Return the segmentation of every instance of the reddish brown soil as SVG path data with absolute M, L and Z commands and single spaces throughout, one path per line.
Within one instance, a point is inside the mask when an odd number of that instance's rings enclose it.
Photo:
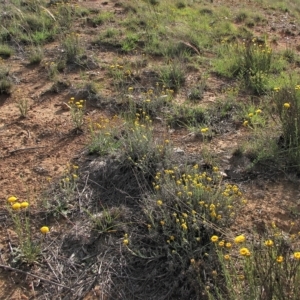
M 51 180 L 55 180 L 61 176 L 67 163 L 74 162 L 83 155 L 83 151 L 89 140 L 87 119 L 82 132 L 75 132 L 71 119 L 70 112 L 62 110 L 57 104 L 67 101 L 71 95 L 67 91 L 59 94 L 47 93 L 43 94 L 51 85 L 46 77 L 43 66 L 29 67 L 27 63 L 14 56 L 5 61 L 20 80 L 9 97 L 0 95 L 0 196 L 1 202 L 0 211 L 1 236 L 0 241 L 0 264 L 4 263 L 1 254 L 8 251 L 9 236 L 6 230 L 12 230 L 5 226 L 6 206 L 7 196 L 14 195 L 23 200 L 28 200 L 33 207 L 40 205 L 39 198 Z M 240 222 L 234 229 L 238 232 L 248 232 L 254 227 L 264 222 L 269 223 L 274 220 L 283 230 L 295 233 L 300 231 L 300 224 L 296 223 L 291 230 L 290 221 L 296 221 L 299 216 L 292 214 L 300 210 L 300 200 L 299 180 L 295 178 L 293 182 L 283 179 L 283 181 L 258 179 L 243 182 L 241 186 L 248 203 L 240 214 Z M 31 279 L 25 276 L 0 269 L 0 299 L 36 299 L 33 285 L 29 286 Z M 242 127 L 232 132 L 215 138 L 210 145 L 211 149 L 217 150 L 219 156 L 228 161 L 233 150 L 246 133 Z M 182 129 L 171 134 L 171 138 L 176 146 L 189 153 L 200 153 L 204 143 L 199 139 L 184 139 L 188 133 Z M 286 48 L 287 43 L 294 48 L 299 44 L 299 38 L 295 36 L 286 36 L 282 30 L 278 30 L 277 39 L 278 47 Z M 29 99 L 30 109 L 26 118 L 21 118 L 16 104 L 19 98 Z M 283 27 L 291 17 L 276 13 L 285 18 L 281 19 L 276 16 L 269 16 L 269 24 L 260 29 L 260 33 L 265 32 L 270 33 L 272 20 L 285 20 L 284 24 L 276 22 L 276 26 Z M 89 7 L 94 7 L 113 10 L 113 4 L 103 5 L 98 1 L 86 1 L 79 4 Z M 88 107 L 85 117 L 95 119 L 106 113 Z M 113 53 L 97 53 L 102 61 L 108 64 L 115 60 Z M 204 103 L 214 102 L 216 95 L 210 92 L 205 95 Z M 85 299 L 99 299 L 97 287 Z M 100 79 L 105 77 L 105 71 L 101 68 L 97 70 Z M 78 77 L 67 79 L 74 83 Z M 49 49 L 55 48 L 55 45 L 49 45 Z M 213 80 L 208 84 L 214 84 Z

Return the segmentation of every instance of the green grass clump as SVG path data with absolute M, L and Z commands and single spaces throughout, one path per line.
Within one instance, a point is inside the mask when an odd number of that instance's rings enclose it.
M 115 154 L 120 148 L 120 142 L 118 139 L 118 131 L 112 121 L 108 119 L 104 118 L 100 118 L 97 122 L 90 122 L 89 127 L 91 138 L 88 148 L 90 154 L 94 153 L 100 156 L 105 156 L 109 154 Z
M 65 51 L 65 56 L 68 63 L 78 63 L 80 59 L 80 56 L 83 54 L 84 50 L 80 42 L 80 38 L 78 34 L 73 32 L 73 33 L 68 34 L 62 41 L 61 43 L 63 48 Z
M 96 27 L 103 24 L 108 21 L 112 20 L 113 16 L 113 14 L 109 12 L 102 12 L 100 13 L 96 16 L 90 19 L 91 24 L 95 27 Z
M 14 51 L 13 49 L 6 44 L 0 44 L 0 57 L 4 58 L 4 59 L 8 58 L 13 55 Z
M 138 265 L 144 260 L 149 261 L 142 274 L 138 273 L 142 282 L 148 282 L 155 280 L 161 296 L 168 294 L 168 297 L 178 299 L 201 299 L 206 293 L 206 287 L 214 278 L 213 272 L 220 267 L 215 255 L 213 245 L 210 238 L 219 228 L 229 226 L 235 218 L 237 209 L 242 203 L 242 193 L 236 185 L 222 184 L 220 175 L 217 167 L 213 167 L 212 171 L 208 172 L 200 171 L 198 164 L 181 168 L 175 166 L 171 168 L 162 170 L 156 173 L 153 183 L 153 192 L 146 195 L 141 204 L 144 216 L 139 230 L 135 229 L 125 234 L 123 242 L 127 250 L 125 254 L 129 261 L 134 261 Z
M 279 146 L 283 148 L 283 153 L 289 163 L 290 163 L 298 169 L 299 169 L 300 165 L 300 99 L 300 85 L 291 85 L 289 86 L 284 86 L 280 88 L 275 88 L 273 95 L 273 100 L 276 107 L 276 112 L 278 115 L 281 124 L 282 130 L 282 135 L 280 141 Z
M 168 125 L 169 125 L 174 128 L 179 127 L 198 127 L 199 124 L 203 124 L 207 123 L 207 117 L 204 109 L 200 107 L 190 107 L 185 105 L 181 105 L 179 106 L 174 106 L 172 111 L 166 115 Z
M 29 202 L 25 201 L 19 202 L 18 198 L 14 196 L 10 196 L 7 201 L 9 203 L 7 207 L 9 213 L 13 222 L 15 231 L 18 239 L 18 245 L 13 248 L 13 253 L 15 262 L 19 261 L 31 264 L 35 262 L 41 253 L 41 240 L 33 240 L 33 231 L 31 225 L 31 219 L 28 211 L 30 208 Z
M 164 85 L 168 88 L 176 91 L 182 87 L 184 85 L 185 81 L 185 77 L 186 71 L 184 63 L 179 60 L 174 60 L 176 61 L 172 61 L 169 65 L 163 66 L 160 70 L 160 79 L 163 85 Z
M 11 92 L 12 87 L 13 85 L 11 81 L 8 76 L 9 74 L 9 72 L 7 68 L 2 66 L 0 66 L 0 94 L 5 94 L 9 95 Z
M 28 57 L 30 65 L 31 64 L 39 64 L 42 60 L 44 57 L 44 52 L 42 48 L 38 46 L 36 47 L 32 47 L 29 49 L 29 53 Z
M 230 78 L 240 78 L 246 89 L 253 93 L 258 95 L 265 94 L 268 82 L 268 78 L 272 64 L 272 50 L 266 43 L 258 43 L 254 38 L 252 41 L 241 44 L 224 44 L 220 49 L 220 59 L 215 61 L 215 71 L 221 75 Z
M 209 299 L 228 300 L 241 299 L 245 300 L 256 299 L 266 299 L 283 300 L 288 298 L 295 300 L 300 297 L 300 289 L 297 283 L 300 279 L 300 252 L 296 249 L 292 250 L 292 244 L 296 245 L 300 238 L 295 234 L 288 234 L 284 237 L 273 221 L 271 230 L 267 229 L 267 233 L 261 237 L 255 236 L 255 243 L 248 241 L 245 235 L 240 235 L 231 240 L 231 247 L 226 247 L 225 241 L 215 242 L 215 248 L 219 258 L 222 267 L 216 274 L 216 282 L 218 282 L 218 276 L 224 280 L 223 285 L 218 287 L 215 291 L 209 294 Z M 291 223 L 291 229 L 294 223 Z

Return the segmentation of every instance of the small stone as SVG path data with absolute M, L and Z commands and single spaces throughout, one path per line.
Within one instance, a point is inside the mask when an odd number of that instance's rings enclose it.
M 178 148 L 174 148 L 174 152 L 178 154 L 182 154 L 183 155 L 185 153 L 183 149 Z

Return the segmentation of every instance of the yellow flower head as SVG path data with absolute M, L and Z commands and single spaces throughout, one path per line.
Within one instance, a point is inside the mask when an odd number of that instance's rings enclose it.
M 18 203 L 14 203 L 12 206 L 12 209 L 15 210 L 19 210 L 21 208 L 21 204 L 17 202 Z
M 188 228 L 186 224 L 187 223 L 183 223 L 182 225 L 181 223 L 181 228 L 182 226 L 183 230 L 187 230 Z
M 163 221 L 160 221 L 160 223 L 163 227 L 165 225 L 165 221 L 161 220 Z
M 248 116 L 248 117 L 252 118 L 250 117 L 253 117 L 253 113 L 249 113 Z
M 225 245 L 226 248 L 231 248 L 232 246 L 233 245 L 229 242 L 228 241 Z
M 241 243 L 245 242 L 246 239 L 244 235 L 240 235 L 238 236 L 234 239 L 234 243 L 238 244 Z
M 123 243 L 124 245 L 128 245 L 129 244 L 129 240 L 127 239 L 123 239 Z
M 19 198 L 14 197 L 16 196 L 11 196 L 6 200 L 10 203 L 16 202 L 15 201 Z
M 224 256 L 225 261 L 226 260 L 230 260 L 230 256 L 231 255 L 227 254 L 225 255 Z
M 261 109 L 257 109 L 256 112 L 256 114 L 259 114 L 263 111 Z
M 20 207 L 25 209 L 26 208 L 29 206 L 29 203 L 25 201 L 21 203 L 20 206 Z
M 246 247 L 242 248 L 241 248 L 239 252 L 241 256 L 250 256 L 251 254 L 249 250 L 247 249 L 249 248 L 244 248 Z
M 282 263 L 284 259 L 283 256 L 278 256 L 276 259 L 276 260 L 278 263 Z
M 42 234 L 46 234 L 49 233 L 50 229 L 49 231 L 49 227 L 45 226 L 44 226 L 40 228 L 40 230 Z
M 219 236 L 214 235 L 211 237 L 211 241 L 214 243 L 217 242 L 219 238 L 217 237 Z
M 273 242 L 273 241 L 269 239 L 270 240 L 267 240 L 264 242 L 265 246 L 270 247 L 272 247 L 274 243 Z
M 220 241 L 218 245 L 221 247 L 224 247 L 225 243 L 224 241 Z
M 293 259 L 300 260 L 300 252 L 294 252 L 293 256 L 295 258 Z
M 248 122 L 249 123 L 246 119 L 243 123 L 243 126 L 246 126 L 244 127 L 248 126 Z
M 290 108 L 290 103 L 285 103 L 283 104 L 284 108 Z
M 156 202 L 158 206 L 161 206 L 163 204 L 162 200 L 157 200 L 157 202 Z

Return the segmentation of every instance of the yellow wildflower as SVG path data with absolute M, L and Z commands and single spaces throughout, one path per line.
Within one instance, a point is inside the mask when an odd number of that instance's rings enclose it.
M 14 197 L 16 196 L 12 196 L 10 197 L 6 200 L 10 203 L 16 202 L 15 201 L 19 198 Z
M 253 113 L 249 113 L 248 116 L 248 117 L 252 118 L 250 117 L 253 117 Z
M 49 227 L 45 226 L 44 226 L 40 228 L 40 230 L 42 234 L 46 234 L 49 233 L 50 229 L 49 231 Z
M 282 263 L 284 259 L 283 256 L 278 256 L 276 259 L 276 260 L 278 263 Z
M 214 235 L 211 237 L 211 241 L 214 243 L 217 242 L 219 238 L 217 237 L 219 236 Z
M 285 103 L 283 104 L 284 108 L 290 108 L 290 103 Z
M 125 246 L 129 244 L 129 240 L 127 239 L 123 239 L 123 243 Z
M 183 230 L 187 230 L 188 228 L 186 224 L 187 223 L 183 223 L 182 225 L 181 223 L 181 228 L 182 226 Z
M 163 204 L 162 200 L 157 200 L 157 202 L 156 202 L 158 206 L 161 206 Z
M 246 239 L 244 235 L 240 235 L 238 236 L 234 239 L 234 243 L 238 244 L 241 243 L 245 242 Z
M 19 203 L 15 203 L 12 205 L 12 209 L 15 210 L 19 210 L 21 208 L 21 204 Z
M 293 259 L 300 260 L 300 252 L 294 252 L 293 256 L 295 258 Z
M 225 255 L 224 256 L 225 261 L 226 260 L 230 260 L 230 256 L 231 255 L 227 254 Z
M 251 254 L 249 250 L 247 249 L 249 248 L 244 248 L 246 247 L 242 248 L 241 248 L 239 252 L 241 256 L 250 256 Z
M 221 247 L 224 247 L 225 243 L 224 241 L 220 241 L 218 245 Z
M 272 247 L 274 243 L 273 242 L 273 241 L 269 239 L 270 240 L 267 240 L 264 242 L 265 246 L 270 247 Z
M 256 112 L 256 114 L 259 114 L 263 111 L 261 109 L 257 109 Z
M 29 203 L 25 201 L 21 203 L 20 202 L 20 207 L 23 208 L 27 208 L 29 205 Z
M 225 245 L 226 248 L 231 248 L 232 246 L 233 245 L 229 242 L 228 241 Z

